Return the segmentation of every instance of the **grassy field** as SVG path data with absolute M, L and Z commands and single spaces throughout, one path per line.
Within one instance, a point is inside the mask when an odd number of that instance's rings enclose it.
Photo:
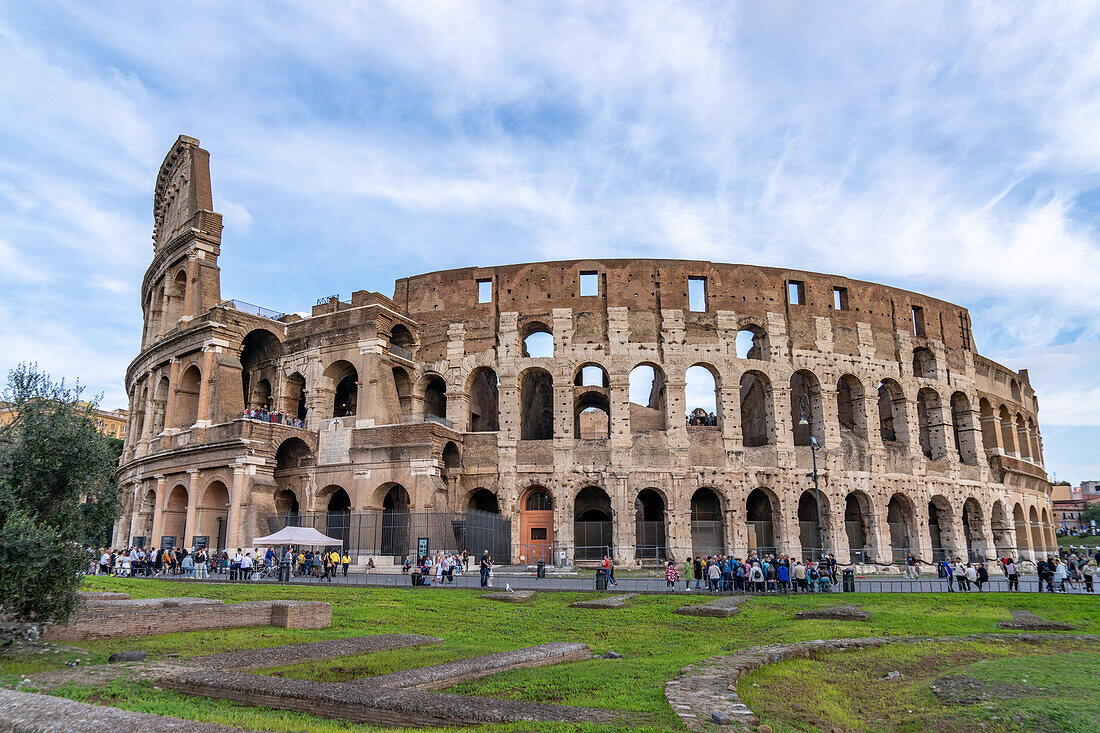
M 1089 547 L 1091 548 L 1100 547 L 1100 536 L 1083 536 L 1079 537 L 1067 536 L 1059 536 L 1057 540 L 1059 547 Z
M 744 701 L 777 733 L 820 730 L 961 733 L 969 731 L 1064 731 L 1068 733 L 1092 733 L 1100 728 L 1100 652 L 1095 644 L 1068 641 L 1044 644 L 1015 644 L 990 642 L 902 645 L 795 660 L 767 666 L 741 679 L 737 688 Z M 958 686 L 942 699 L 933 694 L 931 683 L 946 676 Z M 888 673 L 901 672 L 900 678 L 887 679 Z
M 569 603 L 593 594 L 543 594 L 520 606 L 482 600 L 478 591 L 205 585 L 90 577 L 87 589 L 126 591 L 137 597 L 200 595 L 232 602 L 276 598 L 330 601 L 333 605 L 333 627 L 321 630 L 259 628 L 170 634 L 134 639 L 81 642 L 93 662 L 118 649 L 145 649 L 153 659 L 379 633 L 420 633 L 444 638 L 439 646 L 349 657 L 270 670 L 277 675 L 334 681 L 390 672 L 454 659 L 554 641 L 589 643 L 595 656 L 612 649 L 624 655 L 622 660 L 595 659 L 532 670 L 518 670 L 459 685 L 453 692 L 645 712 L 656 715 L 660 730 L 678 729 L 680 724 L 663 699 L 663 685 L 685 665 L 715 655 L 763 643 L 875 635 L 957 635 L 996 631 L 996 622 L 1008 618 L 1010 609 L 1023 608 L 1046 618 L 1076 624 L 1084 631 L 1100 634 L 1100 602 L 1095 598 L 1029 594 L 914 595 L 862 594 L 856 600 L 873 615 L 870 623 L 794 620 L 796 610 L 833 605 L 851 598 L 816 596 L 747 599 L 741 614 L 729 620 L 688 617 L 670 613 L 678 606 L 699 601 L 685 596 L 638 596 L 622 610 L 596 611 L 567 608 Z M 107 683 L 72 685 L 53 691 L 69 697 L 116 705 L 124 708 L 263 729 L 320 731 L 361 729 L 318 718 L 192 698 L 127 680 Z M 30 669 L 10 670 L 5 660 L 0 675 L 30 674 Z M 564 726 L 540 726 L 538 730 L 602 730 Z M 47 668 L 55 662 L 47 660 L 35 663 Z

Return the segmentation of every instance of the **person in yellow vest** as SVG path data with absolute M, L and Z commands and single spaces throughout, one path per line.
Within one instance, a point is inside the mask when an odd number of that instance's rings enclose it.
M 341 559 L 342 568 L 344 577 L 347 577 L 350 564 L 350 558 L 349 554 L 345 551 Z
M 341 564 L 341 553 L 334 548 L 329 555 L 329 559 L 331 564 L 331 576 L 333 577 L 335 577 Z M 330 578 L 331 583 L 331 577 Z

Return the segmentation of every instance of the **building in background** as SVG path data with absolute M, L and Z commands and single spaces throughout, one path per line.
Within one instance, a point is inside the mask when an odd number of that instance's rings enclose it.
M 117 409 L 113 411 L 95 409 L 93 418 L 99 431 L 107 437 L 124 440 L 129 413 L 124 409 Z M 10 403 L 0 402 L 0 426 L 9 424 L 15 419 L 16 410 Z M 89 403 L 80 403 L 86 405 Z

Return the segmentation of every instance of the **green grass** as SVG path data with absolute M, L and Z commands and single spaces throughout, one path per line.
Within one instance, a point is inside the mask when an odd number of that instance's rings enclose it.
M 1096 536 L 1083 536 L 1079 537 L 1065 536 L 1058 536 L 1057 540 L 1059 547 L 1096 547 L 1100 546 L 1100 535 Z
M 792 660 L 764 667 L 741 679 L 737 688 L 744 702 L 778 733 L 825 730 L 913 732 L 1012 731 L 1060 731 L 1090 733 L 1100 728 L 1100 655 L 1095 644 L 1065 640 L 1038 644 L 987 642 L 899 645 Z M 990 699 L 961 702 L 942 702 L 931 692 L 930 683 L 947 674 L 965 674 L 991 684 L 1013 686 L 989 691 Z M 903 672 L 900 679 L 885 679 L 890 671 Z
M 145 649 L 153 659 L 177 654 L 183 656 L 377 633 L 418 633 L 444 638 L 440 645 L 294 665 L 273 670 L 278 675 L 329 681 L 344 680 L 554 641 L 589 643 L 595 656 L 612 649 L 624 655 L 623 660 L 591 660 L 505 673 L 459 685 L 453 692 L 652 713 L 664 730 L 680 727 L 663 698 L 663 685 L 686 665 L 714 655 L 764 643 L 875 635 L 958 635 L 997 631 L 995 622 L 1009 618 L 1009 609 L 1028 609 L 1046 618 L 1076 624 L 1085 632 L 1100 633 L 1100 605 L 1095 598 L 1030 594 L 931 594 L 919 595 L 861 594 L 855 601 L 872 613 L 871 622 L 794 621 L 795 611 L 852 600 L 838 595 L 748 599 L 740 615 L 730 619 L 709 619 L 671 614 L 676 606 L 699 602 L 698 596 L 638 596 L 621 610 L 597 611 L 567 608 L 569 603 L 594 594 L 541 594 L 525 604 L 505 604 L 482 600 L 479 591 L 452 590 L 368 589 L 193 584 L 90 577 L 87 589 L 129 591 L 135 598 L 190 595 L 220 598 L 228 602 L 277 598 L 327 601 L 333 603 L 333 627 L 320 630 L 281 629 L 269 627 L 169 634 L 134 639 L 86 641 L 80 645 L 99 655 L 126 649 Z M 292 715 L 195 699 L 131 682 L 116 682 L 108 689 L 83 686 L 58 690 L 65 696 L 97 699 L 121 707 L 272 730 L 344 730 L 335 723 L 312 717 L 307 724 Z M 539 730 L 580 730 L 567 727 L 543 727 Z

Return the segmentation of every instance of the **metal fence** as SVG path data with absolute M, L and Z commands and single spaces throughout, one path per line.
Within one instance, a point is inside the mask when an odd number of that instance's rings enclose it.
M 576 521 L 574 525 L 574 560 L 581 561 L 601 560 L 605 556 L 614 557 L 613 526 L 611 522 L 591 521 Z
M 473 510 L 463 512 L 339 512 L 277 515 L 267 518 L 269 531 L 274 533 L 287 526 L 311 527 L 331 537 L 342 539 L 343 547 L 353 556 L 377 555 L 391 556 L 398 562 L 406 556 L 414 557 L 425 547 L 429 553 L 466 551 L 478 557 L 487 549 L 497 563 L 511 563 L 511 521 L 498 514 Z

